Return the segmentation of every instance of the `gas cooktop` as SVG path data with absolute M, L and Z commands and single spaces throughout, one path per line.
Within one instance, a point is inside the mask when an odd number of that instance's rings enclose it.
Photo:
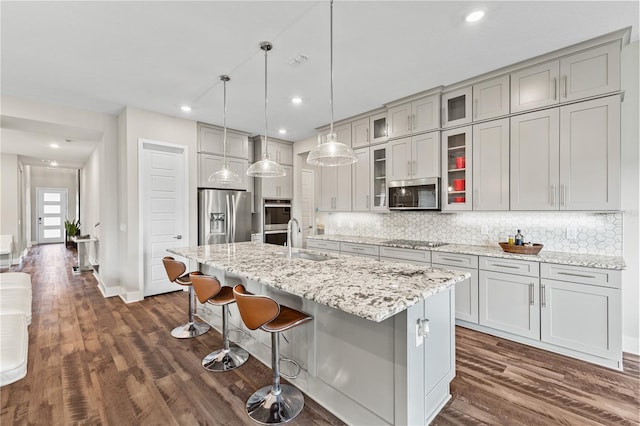
M 448 244 L 441 242 L 425 241 L 402 239 L 394 239 L 388 240 L 383 242 L 383 244 L 409 246 L 413 248 L 419 248 L 417 247 L 428 248 L 434 248 L 443 246 Z

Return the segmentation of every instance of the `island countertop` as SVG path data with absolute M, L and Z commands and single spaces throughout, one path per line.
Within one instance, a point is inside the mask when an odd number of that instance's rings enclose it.
M 433 295 L 469 277 L 469 273 L 462 273 L 443 269 L 388 262 L 381 262 L 371 259 L 335 254 L 329 255 L 329 260 L 317 261 L 295 258 L 289 259 L 284 256 L 285 250 L 282 246 L 252 242 L 235 243 L 167 249 L 172 253 L 251 280 L 372 321 L 381 322 Z

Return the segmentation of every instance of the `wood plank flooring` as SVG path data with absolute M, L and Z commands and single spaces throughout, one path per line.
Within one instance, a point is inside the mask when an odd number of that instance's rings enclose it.
M 72 275 L 69 267 L 75 263 L 75 253 L 60 245 L 34 246 L 21 266 L 12 268 L 32 274 L 33 296 L 33 317 L 30 329 L 28 373 L 26 378 L 0 389 L 1 404 L 0 421 L 1 426 L 30 424 L 39 425 L 93 424 L 116 425 L 253 425 L 244 412 L 244 402 L 254 390 L 270 382 L 270 369 L 253 358 L 242 368 L 223 374 L 215 374 L 202 369 L 199 361 L 211 350 L 221 346 L 221 336 L 213 330 L 195 339 L 181 340 L 171 338 L 169 330 L 186 319 L 186 294 L 179 292 L 152 297 L 127 306 L 119 297 L 103 299 L 92 274 Z M 453 398 L 434 421 L 433 425 L 587 425 L 640 424 L 639 359 L 631 356 L 625 357 L 625 373 L 618 372 L 458 327 L 456 334 L 457 375 L 451 386 Z M 341 421 L 307 397 L 303 412 L 291 425 L 342 425 Z

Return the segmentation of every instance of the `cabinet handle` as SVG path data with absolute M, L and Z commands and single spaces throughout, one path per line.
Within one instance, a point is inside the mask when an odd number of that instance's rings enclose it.
M 440 259 L 448 261 L 452 261 L 460 263 L 464 261 L 460 259 L 452 258 L 443 257 Z
M 416 162 L 416 160 L 413 160 L 412 165 L 412 176 L 416 174 L 417 167 Z
M 412 173 L 411 168 L 411 161 L 407 161 L 407 175 L 410 176 L 411 176 Z
M 510 265 L 506 265 L 493 263 L 491 266 L 504 268 L 513 269 L 520 269 L 519 267 Z
M 476 99 L 474 99 L 474 118 L 477 118 L 478 114 L 478 100 Z
M 531 283 L 529 285 L 529 305 L 532 306 L 534 305 L 534 285 L 535 284 Z
M 567 75 L 565 75 L 563 76 L 564 84 L 564 89 L 563 87 L 564 93 L 564 97 L 566 100 L 568 91 L 567 86 Z
M 564 184 L 560 184 L 560 206 L 565 206 L 566 200 L 566 188 Z
M 557 272 L 558 275 L 563 275 L 579 277 L 583 278 L 596 279 L 596 277 L 592 275 L 587 275 L 574 273 L 564 272 Z
M 555 206 L 556 200 L 556 187 L 555 185 L 551 185 L 550 188 L 550 200 L 551 206 Z
M 412 121 L 411 119 L 412 124 L 412 128 L 415 130 L 417 126 L 416 127 L 416 123 L 415 114 L 414 114 L 410 117 L 412 117 Z
M 366 195 L 366 208 L 369 209 L 370 207 L 369 202 L 370 204 L 369 195 Z
M 478 207 L 479 201 L 479 190 L 477 189 L 476 188 L 473 192 L 473 197 L 472 204 L 474 209 Z
M 542 308 L 546 308 L 546 290 L 545 285 L 541 285 L 540 290 L 541 288 L 541 306 Z
M 557 78 L 553 78 L 553 100 L 557 100 Z
M 366 132 L 366 141 L 369 142 L 370 142 L 369 137 L 369 130 L 367 127 Z
M 411 131 L 411 116 L 409 116 L 411 115 L 407 116 L 407 123 L 408 127 L 407 130 L 410 131 Z
M 358 251 L 363 251 L 366 249 L 362 248 L 356 247 L 351 247 L 351 250 Z

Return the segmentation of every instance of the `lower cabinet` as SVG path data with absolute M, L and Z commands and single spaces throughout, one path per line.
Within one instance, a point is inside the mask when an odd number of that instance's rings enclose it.
M 535 278 L 482 270 L 479 273 L 479 324 L 517 335 L 534 339 L 540 339 L 540 313 L 538 303 L 539 279 Z
M 479 319 L 478 308 L 478 256 L 462 254 L 441 252 L 432 252 L 433 267 L 443 268 L 460 272 L 467 272 L 471 274 L 471 277 L 461 282 L 456 283 L 455 288 L 455 319 L 477 324 Z

